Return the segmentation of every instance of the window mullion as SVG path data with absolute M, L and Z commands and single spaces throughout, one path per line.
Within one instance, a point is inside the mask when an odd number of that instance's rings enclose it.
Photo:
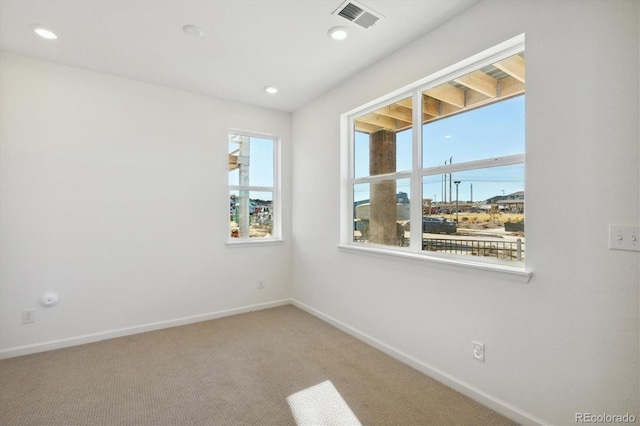
M 282 192 L 282 180 L 281 182 L 282 175 L 281 164 L 282 146 L 280 138 L 274 138 L 273 161 L 273 168 L 274 176 L 272 198 L 272 235 L 276 238 L 282 238 L 282 200 L 281 196 Z
M 254 186 L 248 185 L 250 186 L 240 185 L 230 185 L 229 188 L 230 190 L 245 191 L 267 192 L 276 192 L 274 187 L 268 186 Z
M 418 90 L 413 92 L 412 97 L 412 162 L 410 206 L 410 223 L 413 223 L 409 246 L 412 251 L 420 251 L 422 247 L 422 210 L 423 198 L 421 184 L 421 176 L 420 172 L 422 165 L 422 110 L 421 91 Z M 414 232 L 417 228 L 418 232 Z
M 341 120 L 341 132 L 348 135 L 346 147 L 343 143 L 341 156 L 346 159 L 346 163 L 343 161 L 341 165 L 342 171 L 342 176 L 346 176 L 345 182 L 342 183 L 342 187 L 348 187 L 346 194 L 342 194 L 342 199 L 343 205 L 341 218 L 342 222 L 342 227 L 348 232 L 341 232 L 341 242 L 344 244 L 352 243 L 354 238 L 354 204 L 355 166 L 355 126 L 353 117 L 343 117 Z
M 517 155 L 512 155 L 486 159 L 480 160 L 470 161 L 448 165 L 433 167 L 422 169 L 421 174 L 423 176 L 430 175 L 434 175 L 446 173 L 453 173 L 462 171 L 486 168 L 503 166 L 524 163 L 525 161 L 525 154 L 515 154 Z
M 409 172 L 403 172 L 383 174 L 376 175 L 363 177 L 355 178 L 350 182 L 353 184 L 366 183 L 370 183 L 379 181 L 383 181 L 391 179 L 394 180 L 410 178 L 413 174 L 413 170 Z

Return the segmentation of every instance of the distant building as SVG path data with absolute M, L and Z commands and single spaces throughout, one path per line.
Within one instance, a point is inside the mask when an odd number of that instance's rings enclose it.
M 519 201 L 524 204 L 524 191 L 519 191 L 511 194 L 495 196 L 484 201 L 487 204 L 497 204 L 504 203 L 508 201 Z

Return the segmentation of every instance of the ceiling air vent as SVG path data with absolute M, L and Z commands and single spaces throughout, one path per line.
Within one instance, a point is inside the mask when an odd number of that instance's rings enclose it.
M 382 16 L 358 3 L 352 0 L 348 0 L 344 3 L 333 12 L 334 15 L 337 15 L 357 24 L 366 29 L 374 25 Z

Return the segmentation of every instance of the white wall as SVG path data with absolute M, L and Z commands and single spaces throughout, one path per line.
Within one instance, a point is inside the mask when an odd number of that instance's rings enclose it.
M 418 366 L 519 421 L 573 424 L 577 412 L 618 414 L 633 413 L 639 419 L 639 253 L 608 250 L 608 224 L 640 225 L 639 168 L 639 3 L 635 1 L 484 1 L 293 114 L 293 137 L 295 142 L 293 160 L 293 298 L 309 309 L 384 346 Z M 527 103 L 527 267 L 534 272 L 529 284 L 522 284 L 497 273 L 339 251 L 339 115 L 521 33 L 526 33 Z M 472 339 L 486 343 L 486 363 L 480 363 L 471 358 Z
M 76 342 L 144 329 L 149 324 L 167 325 L 294 298 L 317 312 L 369 336 L 468 393 L 522 421 L 539 419 L 556 424 L 573 423 L 575 412 L 638 414 L 640 255 L 607 249 L 608 225 L 640 223 L 639 169 L 639 3 L 632 1 L 485 1 L 296 112 L 293 118 L 286 114 L 3 53 L 0 57 L 0 356 Z M 535 273 L 527 285 L 498 274 L 417 262 L 366 256 L 339 251 L 339 115 L 344 112 L 523 32 L 527 47 L 527 264 Z M 284 186 L 285 225 L 283 245 L 227 249 L 226 134 L 228 126 L 283 136 L 284 183 L 293 182 L 293 194 Z M 40 295 L 50 289 L 61 295 L 60 305 L 47 309 L 36 304 Z M 469 355 L 472 339 L 486 343 L 487 359 L 483 365 Z M 36 308 L 36 323 L 21 325 L 20 310 Z M 267 289 L 257 291 L 257 278 L 267 279 Z
M 230 127 L 273 134 L 282 137 L 284 172 L 284 182 L 290 182 L 290 114 L 263 109 L 14 55 L 2 52 L 0 70 L 0 355 L 8 356 L 200 319 L 264 306 L 290 297 L 290 243 L 261 247 L 226 248 L 228 232 L 227 131 Z M 37 305 L 40 294 L 50 290 L 60 293 L 60 304 L 50 309 Z M 290 185 L 284 185 L 284 224 L 290 223 Z M 35 323 L 21 325 L 21 309 L 35 308 Z M 257 279 L 266 279 L 266 289 L 258 290 Z M 290 225 L 283 229 L 285 239 L 290 240 Z

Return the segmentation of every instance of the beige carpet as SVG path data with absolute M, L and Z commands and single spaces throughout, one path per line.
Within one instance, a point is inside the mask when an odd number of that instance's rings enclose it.
M 295 307 L 285 306 L 215 320 L 0 361 L 0 425 L 296 425 L 287 401 L 288 396 L 330 380 L 362 425 L 490 425 L 514 424 L 507 419 Z

